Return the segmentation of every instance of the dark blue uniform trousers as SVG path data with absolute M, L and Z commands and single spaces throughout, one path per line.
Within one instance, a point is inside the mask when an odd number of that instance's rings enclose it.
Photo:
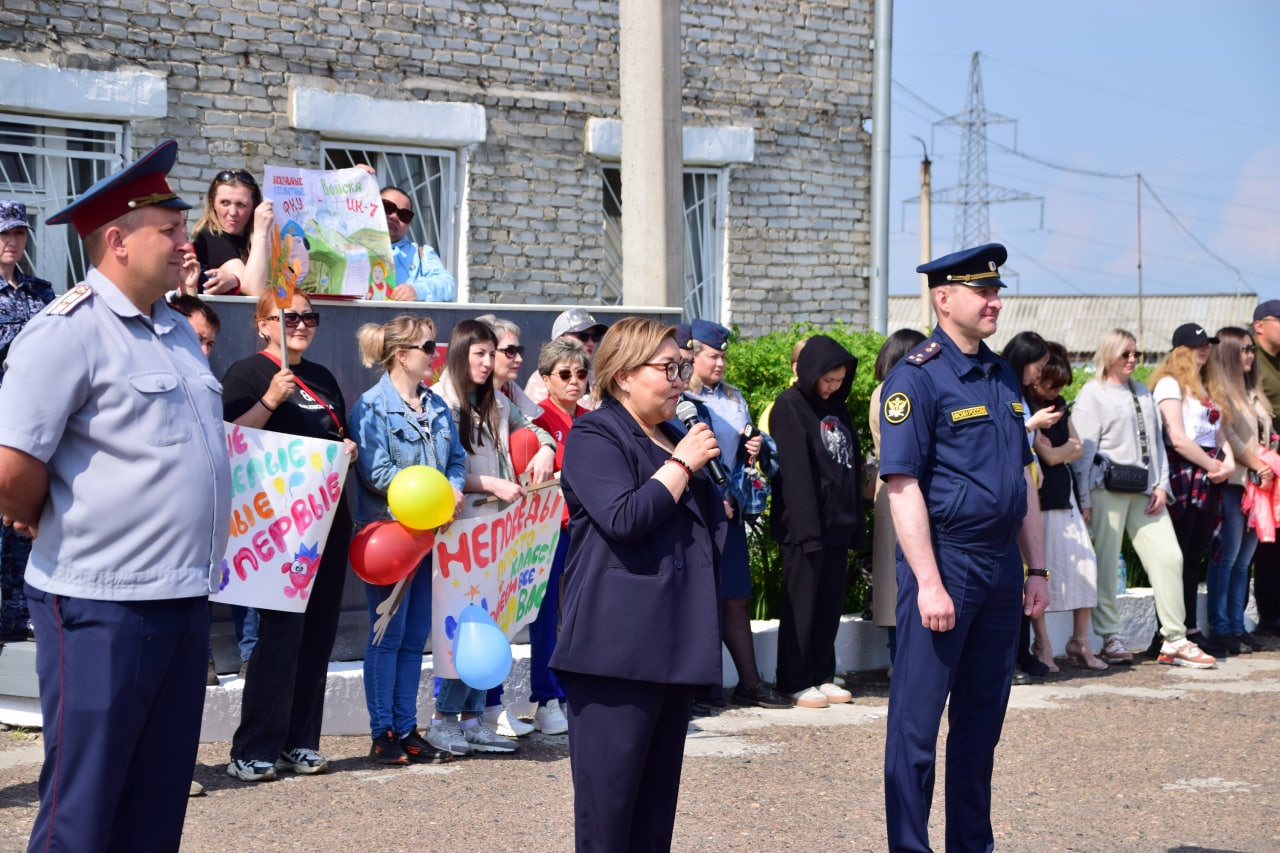
M 209 623 L 206 598 L 129 602 L 116 602 L 56 596 L 27 585 L 26 590 L 37 640 L 36 658 L 45 741 L 45 760 L 38 783 L 40 803 L 28 850 L 91 853 L 95 851 L 176 851 L 179 847 L 202 718 Z
M 565 673 L 571 767 L 574 788 L 575 850 L 582 852 L 669 851 L 677 804 L 684 747 L 695 687 L 599 676 Z
M 918 584 L 898 549 L 897 653 L 890 691 L 885 760 L 886 812 L 890 851 L 929 851 L 928 823 L 934 789 L 936 746 L 942 712 L 950 694 L 946 764 L 945 807 L 946 851 L 992 851 L 994 843 L 990 820 L 990 791 L 994 751 L 999 739 L 1010 689 L 1022 602 L 1023 568 L 1017 547 L 979 552 L 962 551 L 941 542 L 936 546 L 940 574 L 956 610 L 956 626 L 948 632 L 933 632 L 923 627 L 917 604 Z

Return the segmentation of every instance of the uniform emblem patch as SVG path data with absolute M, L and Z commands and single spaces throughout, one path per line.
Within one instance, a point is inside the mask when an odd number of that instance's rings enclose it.
M 81 284 L 69 290 L 47 307 L 46 312 L 51 315 L 62 316 L 69 314 L 93 294 L 92 288 L 86 284 Z
M 883 409 L 885 420 L 892 424 L 900 424 L 906 420 L 910 412 L 910 402 L 907 396 L 900 392 L 896 392 L 885 400 Z
M 988 416 L 988 409 L 984 406 L 974 406 L 966 408 L 955 410 L 950 413 L 951 421 L 955 423 L 974 418 Z
M 1020 402 L 1011 402 L 1011 406 L 1014 414 L 1020 417 L 1024 416 L 1025 413 L 1023 404 Z

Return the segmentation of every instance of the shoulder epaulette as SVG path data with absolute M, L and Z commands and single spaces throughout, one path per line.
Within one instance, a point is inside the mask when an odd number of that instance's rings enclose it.
M 932 340 L 926 340 L 919 345 L 904 357 L 905 362 L 918 366 L 922 365 L 939 354 L 941 350 L 940 344 Z
M 93 293 L 92 287 L 85 284 L 78 284 L 48 305 L 46 313 L 56 316 L 64 316 L 69 314 L 86 301 Z

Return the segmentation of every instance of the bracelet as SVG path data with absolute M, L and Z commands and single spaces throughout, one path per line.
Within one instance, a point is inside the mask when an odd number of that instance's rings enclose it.
M 672 454 L 666 461 L 678 465 L 684 472 L 689 480 L 692 480 L 693 474 L 691 467 L 685 462 Z
M 276 409 L 266 404 L 264 398 L 260 396 L 258 403 L 270 413 L 275 413 Z
M 1049 576 L 1049 573 L 1047 569 L 1040 569 L 1028 568 L 1026 571 L 1026 577 L 1032 577 L 1034 576 L 1041 577 L 1047 580 Z

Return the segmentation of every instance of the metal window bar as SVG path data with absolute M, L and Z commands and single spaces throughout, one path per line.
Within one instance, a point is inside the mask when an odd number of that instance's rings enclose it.
M 721 248 L 720 211 L 722 207 L 718 189 L 720 182 L 718 172 L 686 171 L 683 176 L 685 237 L 684 289 L 683 316 L 686 321 L 699 318 L 719 321 L 721 312 Z
M 381 186 L 398 188 L 410 195 L 416 214 L 409 230 L 410 239 L 416 243 L 429 245 L 436 249 L 445 267 L 456 276 L 455 249 L 456 196 L 454 174 L 456 166 L 456 153 L 450 150 L 405 148 L 367 144 L 334 142 L 323 144 L 323 169 L 349 168 L 361 163 L 374 167 Z
M 604 256 L 600 268 L 600 281 L 597 292 L 597 298 L 603 305 L 620 305 L 623 301 L 622 232 L 621 200 L 622 196 L 620 167 L 601 166 L 600 171 L 602 185 L 603 231 L 602 247 Z
M 21 267 L 27 272 L 51 281 L 56 292 L 63 292 L 86 275 L 88 264 L 81 242 L 73 229 L 66 227 L 46 227 L 43 220 L 68 204 L 96 181 L 124 166 L 124 127 L 117 125 L 0 113 L 0 197 L 25 202 L 33 229 Z

